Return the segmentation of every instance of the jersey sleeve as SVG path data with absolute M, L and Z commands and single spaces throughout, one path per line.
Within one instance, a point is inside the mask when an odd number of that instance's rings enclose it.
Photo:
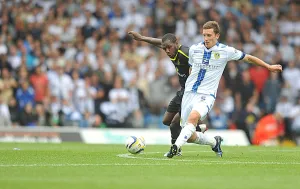
M 227 61 L 236 60 L 241 60 L 245 57 L 245 53 L 232 47 L 227 47 L 227 56 L 228 54 L 227 59 Z

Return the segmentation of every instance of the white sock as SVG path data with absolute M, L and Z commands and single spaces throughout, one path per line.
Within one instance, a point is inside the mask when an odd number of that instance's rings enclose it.
M 196 130 L 196 128 L 193 124 L 189 123 L 181 130 L 180 134 L 175 143 L 175 145 L 179 148 L 184 145 L 187 141 L 192 135 Z
M 213 149 L 216 145 L 216 141 L 214 137 L 210 137 L 201 132 L 196 132 L 197 136 L 196 141 L 195 139 L 194 143 L 204 145 L 210 145 Z

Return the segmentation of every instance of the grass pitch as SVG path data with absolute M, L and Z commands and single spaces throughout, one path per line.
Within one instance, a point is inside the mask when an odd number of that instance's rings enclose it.
M 182 188 L 189 189 L 213 189 L 217 188 L 226 189 L 279 189 L 300 188 L 300 148 L 266 147 L 223 147 L 224 154 L 222 158 L 217 158 L 208 146 L 204 146 L 190 145 L 184 146 L 182 157 L 175 157 L 172 159 L 163 158 L 163 154 L 169 150 L 169 146 L 147 146 L 144 154 L 134 155 L 130 155 L 125 149 L 124 145 L 91 145 L 75 143 L 51 144 L 40 144 L 0 143 L 0 189 L 35 189 L 39 188 L 46 189 L 63 189 L 68 188 L 77 189 L 81 188 L 90 189 L 96 188 L 103 189 L 125 189 L 129 188 L 156 189 Z

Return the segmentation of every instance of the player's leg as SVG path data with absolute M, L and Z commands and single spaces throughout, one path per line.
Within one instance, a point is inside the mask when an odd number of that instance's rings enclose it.
M 220 146 L 223 139 L 220 136 L 210 137 L 201 132 L 195 132 L 190 138 L 188 142 L 194 143 L 202 145 L 210 145 L 212 149 L 218 156 L 222 157 L 222 151 Z M 199 113 L 200 119 L 200 120 L 204 120 L 209 112 L 213 106 L 214 102 L 215 99 L 211 96 L 207 96 L 206 94 L 205 100 L 200 102 L 193 107 L 193 110 Z
M 176 95 L 170 102 L 168 106 L 167 111 L 165 114 L 163 122 L 166 125 L 170 126 L 171 138 L 171 143 L 174 144 L 181 130 L 180 121 L 180 115 L 179 113 L 181 108 L 181 104 L 183 93 L 182 91 L 178 91 Z
M 180 134 L 180 133 L 182 129 L 182 127 L 180 125 L 180 113 L 177 113 L 174 117 L 170 125 L 171 137 L 171 143 L 174 144 L 175 144 L 176 140 Z M 207 127 L 205 123 L 204 125 L 200 119 L 197 124 L 196 131 L 197 132 L 205 133 L 207 131 Z
M 192 98 L 189 103 L 190 105 L 190 109 L 191 109 L 188 113 L 187 119 L 186 120 L 184 124 L 185 124 L 179 137 L 175 144 L 176 144 L 178 148 L 185 144 L 188 140 L 192 142 L 196 139 L 196 135 L 193 134 L 196 133 L 196 127 L 198 123 L 199 120 L 204 120 L 214 102 L 214 98 L 208 95 L 204 95 L 196 93 L 194 93 Z
M 202 145 L 210 145 L 212 149 L 218 156 L 222 157 L 222 153 L 223 153 L 220 146 L 223 139 L 220 136 L 210 137 L 201 132 L 196 132 L 190 139 L 189 143 L 190 142 Z M 203 101 L 202 100 L 199 104 L 195 104 L 195 105 L 193 109 L 194 110 L 200 114 L 200 120 L 204 120 L 213 106 L 215 100 L 214 96 L 208 95 L 206 95 Z
M 180 110 L 183 93 L 182 91 L 178 91 L 175 97 L 171 100 L 169 104 L 163 120 L 163 123 L 166 125 L 170 126 L 171 140 L 172 145 L 173 145 L 178 137 L 181 130 L 180 121 L 180 114 L 178 113 Z M 163 155 L 166 156 L 168 155 L 168 151 L 167 153 Z
M 185 144 L 188 140 L 191 142 L 193 142 L 196 134 L 196 128 L 198 121 L 201 117 L 200 113 L 193 108 L 190 113 L 186 122 L 183 129 L 182 130 L 178 138 L 175 143 L 175 145 L 179 148 Z
M 223 141 L 222 137 L 218 136 L 216 136 L 213 138 L 210 137 L 201 132 L 195 132 L 190 138 L 187 142 L 192 143 L 194 143 L 202 145 L 210 145 L 212 149 L 216 154 L 217 156 L 222 157 L 223 151 L 222 153 L 221 146 L 221 142 Z
M 180 125 L 180 115 L 178 112 L 174 117 L 170 125 L 171 137 L 171 143 L 174 144 L 180 133 L 182 128 Z
M 195 94 L 194 95 L 191 100 L 192 108 L 192 109 L 189 114 L 186 122 L 178 138 L 175 143 L 176 144 L 172 146 L 170 150 L 170 154 L 168 157 L 172 157 L 177 153 L 177 149 L 184 145 L 187 141 L 195 143 L 200 144 L 210 145 L 213 148 L 211 149 L 220 155 L 218 156 L 222 156 L 222 152 L 220 146 L 222 138 L 221 137 L 217 137 L 213 138 L 205 135 L 205 134 L 200 132 L 196 132 L 196 127 L 199 119 L 203 120 L 206 116 L 208 113 L 214 102 L 214 99 L 207 95 L 203 97 L 203 95 Z
M 176 141 L 182 129 L 182 127 L 180 125 L 180 113 L 177 113 L 174 117 L 170 125 L 171 137 L 171 141 L 172 145 L 175 144 Z M 203 122 L 199 120 L 198 122 L 198 126 L 196 127 L 196 131 L 198 131 L 204 133 L 207 129 L 206 124 L 200 124 Z M 178 149 L 177 155 L 182 155 L 182 153 L 181 149 Z M 165 156 L 167 158 L 169 151 L 163 155 Z
M 178 91 L 176 95 L 170 102 L 164 115 L 163 120 L 163 124 L 167 126 L 170 126 L 171 138 L 171 143 L 174 144 L 176 140 L 179 135 L 181 130 L 180 121 L 180 112 L 183 95 L 184 94 L 183 91 Z M 207 129 L 206 125 L 204 124 L 200 124 L 202 123 L 200 119 L 197 127 L 196 130 L 201 132 L 205 132 Z
M 193 93 L 188 92 L 183 95 L 183 97 L 181 107 L 181 126 L 183 127 L 185 124 L 192 109 L 193 99 L 195 94 Z M 172 147 L 177 145 L 172 145 L 172 146 L 170 150 L 166 156 L 170 158 L 177 154 L 177 150 L 180 148 L 177 149 L 176 147 L 176 152 L 172 151 Z M 180 131 L 179 138 L 182 134 L 182 130 Z M 178 139 L 177 137 L 177 139 L 176 142 Z
M 171 137 L 171 141 L 172 145 L 175 144 L 176 141 L 181 131 L 182 127 L 180 125 L 180 115 L 178 112 L 174 117 L 170 125 Z M 182 155 L 181 153 L 181 149 L 178 149 L 178 151 L 177 155 Z M 167 157 L 169 153 L 169 151 L 165 153 L 164 156 Z

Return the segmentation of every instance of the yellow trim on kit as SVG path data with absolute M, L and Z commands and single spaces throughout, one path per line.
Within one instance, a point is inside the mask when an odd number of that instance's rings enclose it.
M 178 54 L 178 50 L 174 58 L 169 58 L 173 61 L 176 60 Z
M 177 51 L 186 57 L 188 58 L 190 57 L 186 55 L 183 51 L 179 50 Z
M 170 61 L 175 61 L 177 57 L 179 51 L 180 51 L 182 50 L 178 50 L 174 58 L 169 58 L 172 60 Z M 181 44 L 178 49 L 182 46 Z

